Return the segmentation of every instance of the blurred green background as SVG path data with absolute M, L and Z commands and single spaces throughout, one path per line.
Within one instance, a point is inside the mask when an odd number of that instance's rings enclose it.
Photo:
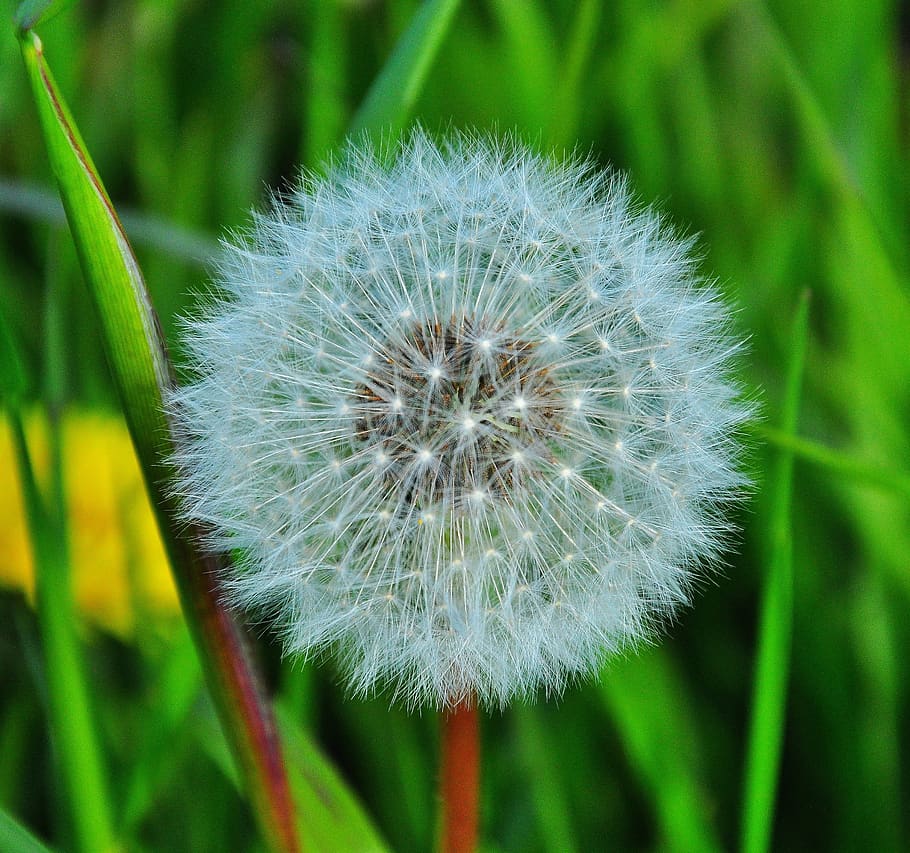
M 742 847 L 746 783 L 756 655 L 765 641 L 771 682 L 785 680 L 792 617 L 788 694 L 758 691 L 784 715 L 776 811 L 762 810 L 773 850 L 896 851 L 905 849 L 910 796 L 907 761 L 910 618 L 910 294 L 908 290 L 910 8 L 890 2 L 462 0 L 446 28 L 410 115 L 433 131 L 453 127 L 516 129 L 545 148 L 576 148 L 628 173 L 640 199 L 658 204 L 681 229 L 697 232 L 704 268 L 738 306 L 737 327 L 751 339 L 742 381 L 762 403 L 762 422 L 751 439 L 756 492 L 740 513 L 741 540 L 659 646 L 608 664 L 600 681 L 575 686 L 560 698 L 484 716 L 482 847 L 489 851 L 730 850 Z M 30 378 L 28 435 L 39 469 L 47 469 L 47 413 L 62 413 L 63 467 L 71 562 L 94 714 L 124 851 L 259 850 L 255 826 L 233 777 L 144 506 L 94 320 L 58 203 L 7 2 L 0 38 L 0 309 Z M 241 228 L 272 187 L 288 187 L 302 166 L 317 168 L 343 135 L 420 5 L 409 0 L 264 0 L 95 2 L 76 3 L 39 29 L 52 68 L 134 244 L 173 354 L 180 360 L 179 323 L 208 277 L 206 262 L 224 229 Z M 384 700 L 348 701 L 330 665 L 291 668 L 266 634 L 255 642 L 271 685 L 330 756 L 394 851 L 428 851 L 435 837 L 436 714 L 407 715 Z M 0 441 L 0 807 L 60 850 L 71 849 L 72 823 L 61 791 L 46 711 L 47 679 L 29 579 L 31 560 L 9 435 Z M 786 376 L 803 340 L 793 329 L 800 296 L 812 293 L 797 441 L 782 432 Z M 751 747 L 774 770 L 774 736 Z M 763 635 L 759 616 L 768 581 L 774 585 Z M 787 450 L 796 452 L 790 503 Z

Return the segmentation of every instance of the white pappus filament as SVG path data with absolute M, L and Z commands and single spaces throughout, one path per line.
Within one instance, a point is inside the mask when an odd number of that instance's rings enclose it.
M 196 376 L 169 403 L 184 437 L 177 461 L 186 516 L 209 527 L 214 546 L 244 555 L 225 585 L 232 602 L 274 621 L 290 653 L 336 652 L 352 691 L 366 694 L 384 685 L 407 704 L 450 705 L 470 696 L 492 705 L 539 688 L 559 692 L 571 676 L 594 670 L 605 655 L 644 637 L 655 623 L 686 601 L 698 564 L 716 555 L 729 526 L 721 509 L 742 490 L 735 433 L 751 408 L 740 400 L 728 366 L 738 344 L 730 336 L 727 310 L 710 284 L 699 280 L 689 255 L 690 243 L 669 233 L 652 211 L 635 209 L 621 179 L 582 160 L 554 161 L 518 143 L 460 134 L 437 144 L 416 130 L 391 153 L 352 142 L 323 178 L 306 178 L 295 193 L 256 218 L 249 237 L 221 257 L 219 283 L 225 294 L 187 324 L 187 347 Z

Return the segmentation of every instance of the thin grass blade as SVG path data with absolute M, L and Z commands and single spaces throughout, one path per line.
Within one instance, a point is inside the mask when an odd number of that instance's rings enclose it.
M 93 723 L 89 690 L 77 635 L 69 568 L 68 544 L 63 518 L 58 435 L 51 428 L 52 496 L 51 506 L 40 491 L 27 441 L 20 406 L 29 383 L 10 329 L 4 316 L 0 316 L 0 387 L 12 435 L 15 458 L 20 477 L 25 515 L 33 559 L 37 570 L 36 595 L 42 643 L 43 672 L 47 681 L 48 711 L 56 761 L 66 795 L 74 843 L 80 851 L 113 850 L 114 834 L 105 768 Z M 53 322 L 44 328 L 51 352 L 57 337 Z M 57 397 L 63 389 L 51 381 L 51 393 Z M 49 305 L 54 306 L 57 300 L 50 298 Z
M 299 830 L 308 850 L 318 853 L 332 853 L 339 850 L 356 850 L 365 853 L 389 853 L 390 849 L 377 830 L 360 802 L 325 756 L 305 733 L 292 713 L 280 703 L 275 707 L 279 726 L 288 749 L 291 784 L 300 813 L 316 816 L 300 824 Z
M 783 450 L 793 453 L 798 458 L 838 475 L 853 479 L 858 483 L 873 485 L 892 492 L 910 502 L 910 474 L 899 467 L 890 468 L 875 464 L 848 452 L 834 449 L 818 442 L 788 433 L 782 430 L 762 425 L 757 431 L 761 438 Z
M 51 849 L 40 841 L 24 826 L 0 806 L 0 849 L 8 853 L 52 853 Z
M 787 697 L 793 612 L 793 552 L 791 518 L 794 459 L 793 450 L 784 449 L 779 453 L 770 481 L 772 496 L 768 569 L 761 607 L 751 726 L 746 759 L 741 848 L 745 853 L 764 853 L 770 848 Z M 785 435 L 795 436 L 797 427 L 803 373 L 808 337 L 809 296 L 804 292 L 798 307 L 792 337 L 793 347 L 786 380 L 781 429 Z
M 553 742 L 545 736 L 541 721 L 542 712 L 518 704 L 511 712 L 516 731 L 516 741 L 522 753 L 516 757 L 524 766 L 525 777 L 535 806 L 538 826 L 544 849 L 553 853 L 575 853 L 579 848 L 576 842 L 570 810 L 564 785 L 561 785 L 558 764 L 561 758 L 553 748 Z
M 422 89 L 430 68 L 458 8 L 460 0 L 425 0 L 396 46 L 391 56 L 371 87 L 365 99 L 356 113 L 349 128 L 351 135 L 366 132 L 387 132 L 393 135 L 400 131 L 406 124 Z
M 276 704 L 276 714 L 283 741 L 287 746 L 289 778 L 298 812 L 308 817 L 299 823 L 300 837 L 308 853 L 335 853 L 339 851 L 356 851 L 360 853 L 389 853 L 390 849 L 381 837 L 360 802 L 322 752 L 303 731 L 293 711 L 280 699 Z M 199 714 L 192 721 L 203 748 L 232 784 L 237 784 L 237 770 L 230 752 L 215 725 L 213 715 Z

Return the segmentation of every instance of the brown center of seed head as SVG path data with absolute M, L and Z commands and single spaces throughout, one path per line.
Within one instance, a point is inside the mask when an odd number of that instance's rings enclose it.
M 559 430 L 559 409 L 553 378 L 536 353 L 537 345 L 497 324 L 470 317 L 452 318 L 448 322 L 418 321 L 386 340 L 363 369 L 363 377 L 351 403 L 355 452 L 372 452 L 387 488 L 388 498 L 398 512 L 429 508 L 436 503 L 462 511 L 481 507 L 489 498 L 509 499 L 509 494 L 522 489 L 532 460 L 542 454 L 549 457 L 548 445 Z

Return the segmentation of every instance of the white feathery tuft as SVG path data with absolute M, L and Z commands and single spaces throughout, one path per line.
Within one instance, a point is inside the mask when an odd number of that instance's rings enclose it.
M 593 671 L 606 655 L 636 642 L 686 601 L 700 565 L 717 556 L 729 525 L 723 507 L 743 492 L 735 433 L 752 409 L 741 401 L 728 365 L 740 345 L 730 332 L 729 312 L 711 285 L 697 277 L 688 240 L 679 240 L 651 210 L 635 210 L 622 178 L 579 159 L 556 162 L 515 142 L 459 134 L 438 145 L 419 129 L 390 153 L 352 142 L 324 177 L 306 176 L 295 193 L 255 219 L 250 235 L 224 251 L 218 282 L 225 293 L 188 324 L 186 342 L 196 381 L 175 393 L 170 405 L 184 438 L 177 460 L 186 517 L 209 527 L 213 546 L 245 555 L 225 583 L 230 602 L 275 621 L 291 654 L 337 651 L 352 691 L 365 695 L 384 685 L 408 705 L 451 706 L 471 696 L 492 705 L 540 688 L 556 693 L 575 675 Z

